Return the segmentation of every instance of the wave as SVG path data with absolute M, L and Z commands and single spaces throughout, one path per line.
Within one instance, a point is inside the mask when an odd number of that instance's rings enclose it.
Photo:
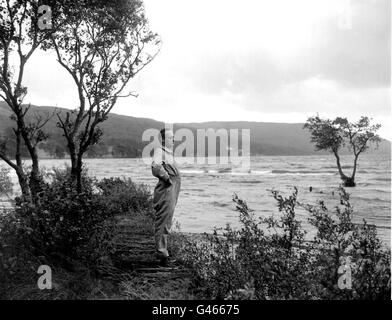
M 181 173 L 184 174 L 222 174 L 236 172 L 231 170 L 233 169 L 231 168 L 226 168 L 222 169 L 218 169 L 220 170 L 212 169 L 207 169 L 199 170 L 195 169 L 187 170 L 181 170 Z
M 235 183 L 251 184 L 256 184 L 261 183 L 264 181 L 258 180 L 233 180 L 230 182 Z
M 183 170 L 181 170 L 181 173 L 184 174 L 217 174 L 224 175 L 222 174 L 239 175 L 250 175 L 254 174 L 255 175 L 259 175 L 271 173 L 271 171 L 269 170 L 263 170 L 265 171 L 257 170 L 256 171 L 250 170 L 245 170 L 229 168 L 225 168 L 221 169 L 207 169 L 199 170 L 195 169 L 187 170 L 189 169 Z
M 372 180 L 379 181 L 391 181 L 391 177 L 381 177 L 377 178 L 372 178 Z
M 368 189 L 369 192 L 381 193 L 385 193 L 390 194 L 390 190 L 382 189 L 377 189 L 371 188 L 373 189 Z M 361 186 L 368 186 L 371 184 L 364 184 Z
M 255 175 L 261 175 L 270 174 L 273 172 L 270 170 L 251 170 L 251 173 Z
M 181 170 L 181 174 L 200 174 L 207 173 L 204 170 Z
M 354 199 L 352 200 L 357 199 L 358 199 L 369 202 L 373 201 L 384 202 L 390 203 L 390 200 L 386 199 L 382 199 L 378 197 L 372 197 L 360 196 L 356 196 L 352 198 Z
M 273 171 L 272 169 L 272 174 L 298 174 L 296 175 L 303 174 L 330 174 L 332 175 L 337 173 L 335 171 L 323 170 L 292 170 L 278 169 L 274 169 Z
M 195 169 L 189 170 L 181 170 L 181 174 L 196 175 L 208 174 L 223 175 L 254 175 L 268 175 L 272 174 L 293 175 L 336 175 L 337 173 L 336 171 L 326 170 L 288 170 L 284 169 L 262 170 L 247 170 L 245 171 L 240 169 L 226 168 L 221 169 L 213 169 L 207 170 L 209 169 L 199 170 Z
M 232 204 L 222 202 L 214 201 L 212 202 L 211 203 L 211 204 L 217 207 L 227 207 L 231 205 Z
M 189 188 L 191 189 L 185 189 L 188 191 L 199 192 L 203 192 L 206 190 L 202 189 L 194 188 L 195 189 Z
M 218 173 L 228 173 L 232 172 L 232 168 L 225 168 L 218 170 Z

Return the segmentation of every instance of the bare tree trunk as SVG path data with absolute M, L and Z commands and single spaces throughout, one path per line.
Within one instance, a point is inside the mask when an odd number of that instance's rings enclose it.
M 30 182 L 29 180 L 31 194 L 33 201 L 35 201 L 38 193 L 41 191 L 41 184 L 42 184 L 39 167 L 39 162 L 37 150 L 36 145 L 34 145 L 29 136 L 28 131 L 25 124 L 24 117 L 19 111 L 17 115 L 18 119 L 18 129 L 21 135 L 26 146 L 32 161 L 32 167 L 30 175 Z
M 63 131 L 65 137 L 67 141 L 67 146 L 69 153 L 71 161 L 71 166 L 70 179 L 72 184 L 76 184 L 78 193 L 82 191 L 81 180 L 81 169 L 82 165 L 80 163 L 80 148 L 77 147 L 76 138 L 74 137 L 78 135 L 80 126 L 82 122 L 82 111 L 79 112 L 74 124 L 70 130 L 68 127 L 72 120 L 70 118 L 70 113 L 67 113 L 65 119 L 63 119 L 58 115 L 59 122 L 58 123 L 60 127 Z M 82 96 L 81 99 L 81 109 L 84 108 L 84 101 Z
M 12 162 L 5 154 L 1 153 L 0 154 L 0 158 L 12 168 L 14 169 L 17 175 L 19 184 L 22 192 L 22 194 L 26 199 L 30 199 L 30 194 L 31 196 L 29 185 L 29 181 L 27 176 L 24 172 L 22 167 Z
M 30 175 L 30 182 L 29 180 L 31 193 L 34 201 L 37 199 L 38 194 L 42 189 L 42 181 L 40 173 L 39 168 L 38 156 L 35 147 L 32 154 L 32 169 Z
M 82 172 L 83 166 L 82 155 L 78 155 L 78 157 L 76 167 L 76 174 L 77 192 L 80 193 L 83 191 L 82 180 Z
M 21 170 L 16 170 L 16 173 L 18 178 L 19 186 L 20 184 L 22 194 L 25 199 L 29 199 L 31 196 L 29 184 L 29 180 L 25 173 Z
M 83 158 L 88 149 L 92 144 L 93 138 L 96 132 L 95 130 L 98 123 L 102 122 L 101 121 L 97 114 L 94 119 L 90 126 L 89 125 L 91 118 L 88 119 L 87 125 L 84 129 L 84 133 L 79 143 L 77 156 L 75 162 L 76 162 L 75 167 L 75 171 L 77 191 L 80 194 L 83 190 L 82 176 L 83 166 Z
M 63 128 L 64 135 L 67 141 L 67 145 L 70 157 L 71 163 L 71 167 L 70 178 L 72 183 L 76 182 L 77 180 L 77 156 L 75 143 L 73 140 L 73 135 L 68 132 L 66 127 L 62 121 L 61 118 L 59 118 L 61 126 L 62 130 Z
M 82 179 L 83 159 L 83 154 L 78 153 L 77 155 L 76 150 L 76 148 L 72 147 L 71 160 L 71 179 L 72 183 L 76 184 L 76 189 L 79 194 L 83 191 Z
M 339 173 L 342 180 L 345 180 L 347 177 L 343 172 L 341 167 L 340 158 L 337 152 L 335 151 L 334 150 L 334 154 L 336 158 L 336 161 Z
M 344 186 L 347 187 L 354 187 L 355 185 L 354 179 L 351 177 L 346 176 L 343 172 L 340 161 L 340 158 L 337 151 L 333 151 L 334 154 L 336 158 L 336 161 L 339 173 L 342 180 L 344 182 Z
M 16 138 L 16 152 L 15 156 L 17 168 L 15 168 L 16 173 L 18 178 L 19 184 L 21 188 L 22 194 L 28 200 L 31 196 L 30 188 L 28 178 L 25 173 L 23 169 L 23 166 L 21 152 L 21 133 L 19 129 L 14 129 L 14 131 Z
M 77 177 L 77 157 L 75 153 L 73 151 L 70 155 L 71 159 L 71 179 L 72 181 L 76 181 Z
M 355 155 L 354 162 L 353 172 L 352 173 L 351 178 L 354 182 L 356 173 L 357 168 L 357 164 L 358 158 L 359 155 L 357 155 L 359 154 Z
M 15 172 L 18 178 L 19 185 L 21 189 L 22 195 L 25 199 L 31 199 L 31 193 L 28 176 L 25 172 L 23 168 L 23 163 L 21 153 L 21 149 L 22 141 L 21 132 L 20 128 L 13 129 L 16 139 L 15 154 L 15 158 L 16 162 L 11 161 L 6 154 L 6 149 L 0 151 L 0 158 L 12 168 Z

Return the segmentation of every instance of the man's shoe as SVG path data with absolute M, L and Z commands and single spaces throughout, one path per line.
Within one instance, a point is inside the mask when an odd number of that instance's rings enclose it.
M 175 264 L 176 260 L 170 257 L 163 257 L 160 261 L 159 266 L 164 267 L 174 267 L 174 262 Z
M 168 267 L 169 262 L 169 258 L 167 257 L 163 257 L 160 259 L 159 266 L 164 267 Z

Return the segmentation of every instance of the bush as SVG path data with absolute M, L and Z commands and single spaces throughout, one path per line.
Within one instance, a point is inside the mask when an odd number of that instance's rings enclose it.
M 0 211 L 0 292 L 0 298 L 10 297 L 11 288 L 17 288 L 27 282 L 35 283 L 32 278 L 36 276 L 36 272 L 39 265 L 45 263 L 41 263 L 41 257 L 35 257 L 32 253 L 25 249 L 24 239 L 18 236 L 21 229 L 20 222 L 10 210 Z
M 233 199 L 240 214 L 241 228 L 237 230 L 227 226 L 224 230 L 215 229 L 214 235 L 205 235 L 202 241 L 185 240 L 180 251 L 183 261 L 194 270 L 194 286 L 199 288 L 199 294 L 208 299 L 378 299 L 390 299 L 390 252 L 382 246 L 374 226 L 370 226 L 366 223 L 359 225 L 352 223 L 352 210 L 347 193 L 341 188 L 341 207 L 337 207 L 334 213 L 328 210 L 321 201 L 317 206 L 301 205 L 297 200 L 297 188 L 289 197 L 285 198 L 275 191 L 271 192 L 278 203 L 278 208 L 281 213 L 280 218 L 256 219 L 252 211 L 247 204 L 236 196 Z M 294 211 L 299 204 L 310 212 L 310 223 L 317 229 L 317 234 L 313 242 L 305 241 L 305 232 Z M 352 288 L 343 288 L 339 286 L 347 266 L 351 272 Z M 220 235 L 217 231 L 224 231 Z
M 115 277 L 117 271 L 111 260 L 115 250 L 115 236 L 119 233 L 115 216 L 138 210 L 137 215 L 149 218 L 145 211 L 152 207 L 152 199 L 145 186 L 138 186 L 130 180 L 106 179 L 100 182 L 88 176 L 85 170 L 82 176 L 83 193 L 78 193 L 70 177 L 70 169 L 61 170 L 55 169 L 51 172 L 44 174 L 45 181 L 35 203 L 21 197 L 17 198 L 15 208 L 0 213 L 0 298 L 17 299 L 35 298 L 40 299 L 71 299 L 88 298 L 93 287 L 102 285 L 94 277 L 100 276 Z M 37 268 L 43 264 L 50 265 L 56 274 L 55 289 L 44 293 L 37 289 Z
M 46 182 L 43 186 L 35 204 L 20 197 L 17 201 L 14 214 L 18 222 L 19 235 L 34 255 L 42 255 L 55 262 L 59 261 L 65 267 L 74 268 L 75 260 L 93 266 L 97 261 L 101 261 L 104 257 L 108 257 L 114 249 L 111 240 L 115 233 L 116 228 L 113 216 L 132 211 L 143 211 L 151 206 L 151 197 L 145 186 L 138 186 L 130 180 L 113 179 L 105 179 L 100 182 L 93 178 L 89 178 L 85 170 L 82 177 L 83 192 L 79 194 L 70 178 L 70 168 L 63 170 L 54 169 L 52 173 L 46 175 Z
M 316 228 L 315 246 L 322 252 L 328 253 L 316 255 L 313 269 L 317 269 L 317 279 L 324 284 L 323 291 L 319 292 L 321 298 L 373 299 L 390 299 L 390 251 L 385 248 L 377 235 L 377 228 L 373 225 L 369 225 L 364 219 L 362 224 L 356 224 L 352 222 L 354 212 L 349 200 L 349 196 L 343 188 L 340 188 L 340 199 L 341 207 L 336 207 L 334 217 L 330 214 L 322 200 L 316 206 L 308 205 L 303 206 L 311 213 L 310 223 Z M 350 268 L 352 289 L 347 290 L 341 290 L 338 285 L 341 275 L 339 271 L 344 265 Z
M 152 212 L 152 196 L 147 186 L 143 184 L 135 184 L 131 179 L 111 178 L 106 178 L 97 183 L 97 187 L 101 190 L 103 198 L 104 198 L 107 204 L 107 209 L 114 214 L 122 213 L 129 212 L 127 213 L 142 212 Z
M 76 189 L 76 182 L 71 177 L 71 167 L 67 165 L 64 169 L 62 168 L 52 168 L 52 170 L 47 171 L 42 174 L 43 178 L 46 182 L 46 187 L 60 188 L 66 186 L 69 188 Z M 93 194 L 95 190 L 94 190 L 97 183 L 97 178 L 88 176 L 88 171 L 86 167 L 83 167 L 81 178 L 83 192 L 89 194 Z
M 47 256 L 65 261 L 69 259 L 85 259 L 87 254 L 86 249 L 91 238 L 105 220 L 110 217 L 105 205 L 92 191 L 92 180 L 89 180 L 84 183 L 84 193 L 78 193 L 69 181 L 66 175 L 62 175 L 56 172 L 51 183 L 44 185 L 35 204 L 21 199 L 16 203 L 15 214 L 20 222 L 21 235 L 29 245 L 34 254 Z

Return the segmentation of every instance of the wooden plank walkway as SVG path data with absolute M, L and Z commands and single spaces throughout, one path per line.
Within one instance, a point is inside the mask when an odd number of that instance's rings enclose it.
M 187 296 L 186 290 L 191 280 L 191 271 L 178 262 L 174 262 L 170 267 L 163 267 L 159 265 L 159 260 L 155 254 L 155 247 L 153 234 L 153 230 L 148 228 L 148 224 L 139 223 L 135 217 L 127 216 L 120 216 L 117 223 L 118 231 L 115 240 L 115 251 L 112 260 L 116 269 L 121 270 L 121 274 L 123 279 L 121 285 L 126 288 L 124 293 L 128 298 L 133 299 L 135 287 L 140 286 L 139 293 L 136 298 L 143 297 L 146 293 L 146 300 L 150 297 L 161 299 L 181 299 Z M 173 296 L 173 288 L 179 288 L 184 292 L 179 296 Z M 149 290 L 153 292 L 145 293 Z M 128 293 L 132 290 L 132 294 Z
M 122 295 L 128 299 L 191 299 L 195 298 L 191 284 L 192 275 L 191 271 L 179 263 L 174 263 L 172 267 L 167 268 L 159 266 L 159 261 L 155 255 L 155 250 L 154 237 L 152 228 L 148 223 L 139 221 L 133 216 L 120 216 L 117 221 L 118 231 L 115 241 L 115 253 L 113 258 L 114 266 L 121 271 L 122 279 L 120 285 L 122 288 Z M 200 241 L 206 241 L 201 234 L 187 235 Z

